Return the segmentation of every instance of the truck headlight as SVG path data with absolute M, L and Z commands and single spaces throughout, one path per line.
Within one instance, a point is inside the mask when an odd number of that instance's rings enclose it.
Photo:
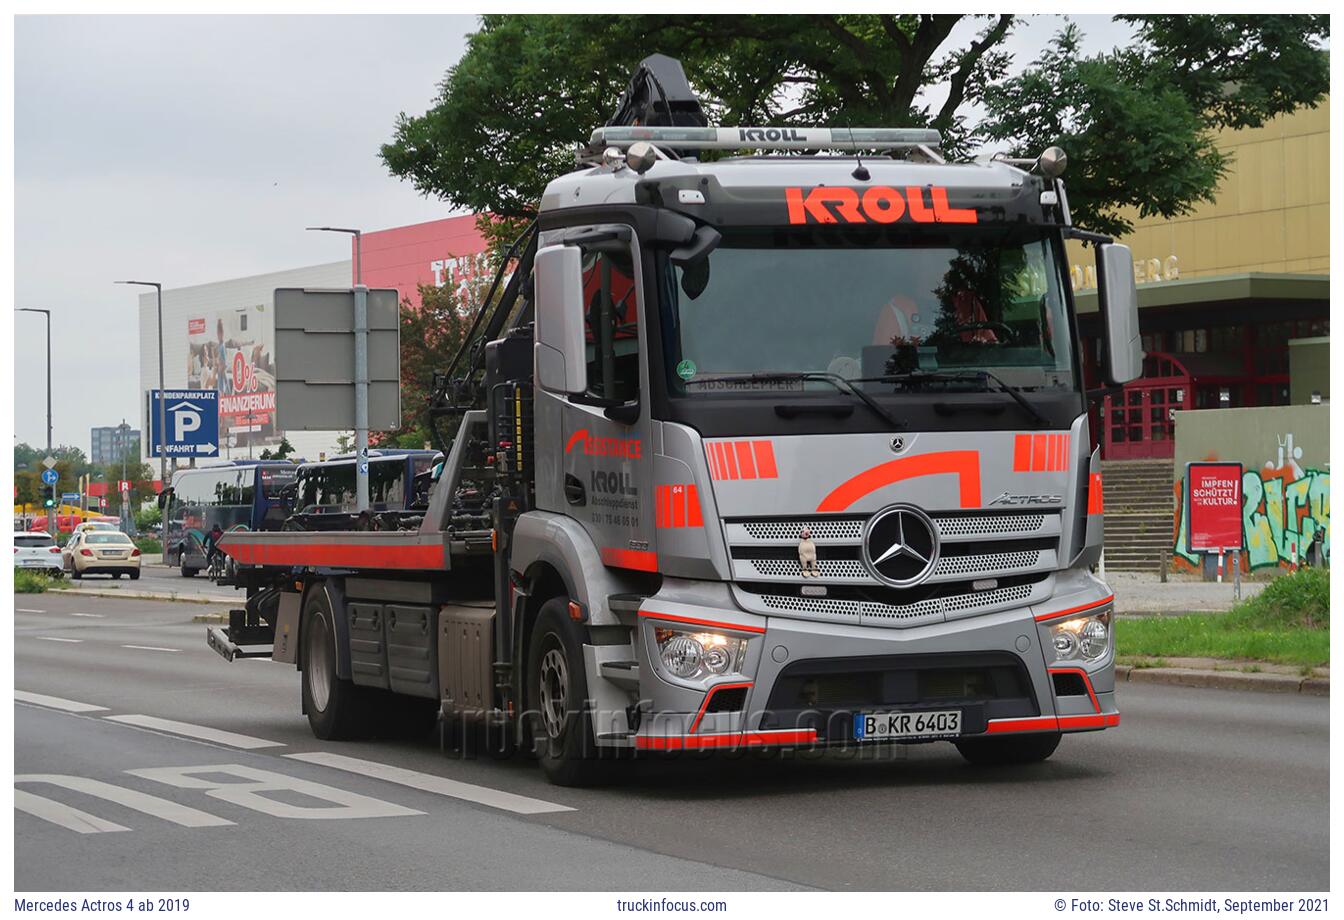
M 661 662 L 669 673 L 684 680 L 694 680 L 742 673 L 749 639 L 713 632 L 697 631 L 693 632 L 657 626 L 654 632 Z
M 1051 643 L 1055 651 L 1055 660 L 1070 660 L 1080 658 L 1087 661 L 1094 661 L 1104 657 L 1110 648 L 1110 624 L 1111 614 L 1109 610 L 1094 615 L 1069 619 L 1051 625 Z

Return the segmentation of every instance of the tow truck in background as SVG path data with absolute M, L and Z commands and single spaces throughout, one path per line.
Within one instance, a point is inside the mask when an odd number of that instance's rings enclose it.
M 1079 238 L 1095 246 L 1108 384 L 1135 379 L 1142 363 L 1130 251 L 1071 225 L 1058 147 L 1036 159 L 944 163 L 935 132 L 916 128 L 710 128 L 676 60 L 654 55 L 638 69 L 613 124 L 595 130 L 574 171 L 547 185 L 537 221 L 516 244 L 435 396 L 432 418 L 452 432 L 427 506 L 386 531 L 234 532 L 221 541 L 250 600 L 207 639 L 225 658 L 265 654 L 300 669 L 302 708 L 320 739 L 353 738 L 392 724 L 428 731 L 438 719 L 484 723 L 532 748 L 551 781 L 597 783 L 625 758 L 642 752 L 950 741 L 971 762 L 1031 762 L 1050 756 L 1063 734 L 1118 725 L 1113 683 L 1112 594 L 1092 572 L 1102 547 L 1099 454 L 1093 449 L 1064 241 Z M 772 155 L 722 156 L 746 148 Z

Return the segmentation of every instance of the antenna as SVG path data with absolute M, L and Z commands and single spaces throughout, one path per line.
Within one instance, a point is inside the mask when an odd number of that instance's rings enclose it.
M 855 146 L 856 167 L 851 174 L 854 179 L 861 181 L 867 181 L 871 178 L 870 173 L 862 163 L 858 148 Z M 849 119 L 848 114 L 846 114 L 846 124 L 851 144 L 853 146 L 854 140 L 852 124 Z

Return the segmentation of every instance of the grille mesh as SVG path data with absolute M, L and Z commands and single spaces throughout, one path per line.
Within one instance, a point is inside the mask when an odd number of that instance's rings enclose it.
M 1029 534 L 1038 531 L 1044 526 L 1045 514 L 1021 514 L 1019 515 L 983 515 L 934 518 L 935 523 L 944 538 L 990 534 L 1018 533 Z
M 1033 585 L 1019 585 L 986 592 L 948 597 L 943 600 L 944 610 L 948 612 L 958 612 L 979 607 L 986 607 L 1026 599 L 1032 594 Z
M 768 608 L 802 615 L 886 625 L 910 626 L 941 619 L 945 615 L 963 615 L 966 611 L 985 610 L 1025 600 L 1031 596 L 1035 586 L 1028 584 L 993 590 L 928 600 L 909 605 L 898 606 L 879 603 L 774 595 L 760 595 L 761 602 Z
M 870 579 L 869 574 L 860 562 L 852 560 L 818 560 L 818 567 L 822 578 L 855 578 Z M 754 571 L 760 575 L 769 577 L 802 578 L 801 563 L 796 560 L 773 560 L 755 559 L 749 561 Z
M 845 539 L 858 541 L 862 535 L 863 521 L 857 520 L 829 520 L 807 521 L 761 521 L 745 522 L 743 526 L 750 537 L 757 540 L 798 540 L 800 531 L 805 527 L 809 528 L 814 539 L 831 540 Z
M 934 576 L 953 575 L 981 575 L 1036 566 L 1042 554 L 1037 550 L 982 555 L 950 556 L 940 557 L 933 572 Z

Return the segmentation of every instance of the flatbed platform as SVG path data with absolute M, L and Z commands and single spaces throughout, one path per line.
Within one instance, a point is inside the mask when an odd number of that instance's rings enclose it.
M 477 554 L 491 552 L 489 531 L 454 533 L 411 531 L 284 531 L 275 532 L 237 531 L 224 534 L 219 544 L 222 551 L 241 565 L 283 567 L 343 568 L 406 571 L 447 571 L 453 555 Z

